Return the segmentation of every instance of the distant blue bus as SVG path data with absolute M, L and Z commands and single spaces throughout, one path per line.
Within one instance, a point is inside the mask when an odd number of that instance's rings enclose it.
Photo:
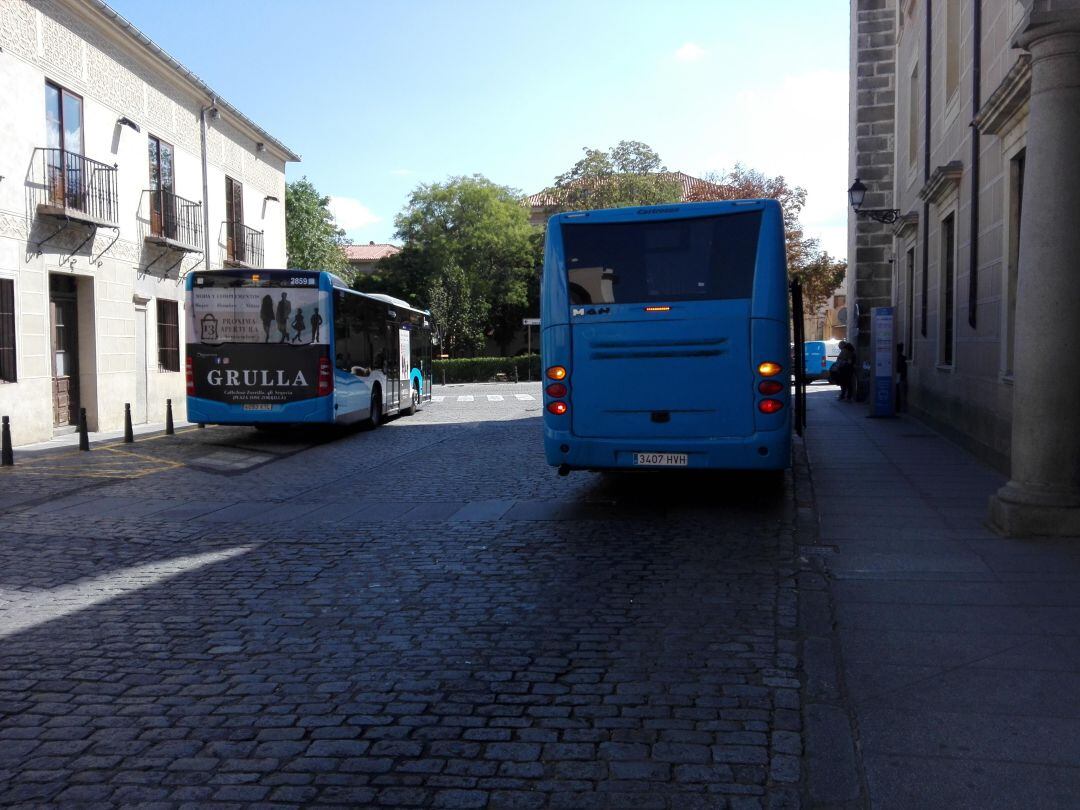
M 547 461 L 563 474 L 576 469 L 604 470 L 670 467 L 722 469 L 782 470 L 791 464 L 790 322 L 782 210 L 774 200 L 745 200 L 642 207 L 557 214 L 548 223 L 541 294 L 541 346 L 545 378 L 544 444 Z
M 315 271 L 232 269 L 189 273 L 186 279 L 187 334 L 186 339 L 187 419 L 198 423 L 244 425 L 359 422 L 378 427 L 384 416 L 400 413 L 409 415 L 431 399 L 433 339 L 436 333 L 430 314 L 388 296 L 358 293 L 331 273 Z

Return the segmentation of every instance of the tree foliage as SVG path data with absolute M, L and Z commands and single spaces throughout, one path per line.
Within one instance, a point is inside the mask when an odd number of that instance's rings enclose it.
M 661 204 L 680 201 L 681 184 L 669 174 L 656 151 L 643 142 L 623 140 L 607 151 L 584 147 L 584 156 L 567 171 L 557 176 L 553 186 L 544 191 L 553 202 L 551 210 L 586 210 L 637 205 Z
M 329 210 L 329 197 L 321 196 L 306 176 L 286 185 L 286 238 L 287 262 L 289 267 L 317 270 L 326 270 L 344 275 L 348 268 L 343 248 L 349 243 L 344 231 L 337 227 L 333 214 Z
M 533 233 L 518 191 L 495 184 L 481 175 L 449 178 L 445 183 L 421 184 L 412 193 L 404 209 L 395 219 L 396 237 L 403 243 L 401 252 L 380 262 L 377 276 L 356 281 L 358 289 L 371 289 L 378 283 L 382 290 L 431 308 L 444 337 L 444 348 L 452 355 L 472 354 L 481 349 L 488 335 L 505 347 L 519 326 L 529 298 L 529 286 L 535 275 Z
M 806 189 L 789 185 L 783 176 L 770 177 L 759 171 L 736 164 L 730 171 L 705 175 L 706 183 L 695 186 L 687 197 L 687 201 L 750 199 L 775 199 L 781 204 L 784 220 L 787 260 L 789 276 L 801 280 L 805 314 L 809 315 L 818 311 L 843 280 L 847 265 L 846 261 L 837 259 L 822 249 L 818 239 L 806 237 L 799 217 L 806 201 Z

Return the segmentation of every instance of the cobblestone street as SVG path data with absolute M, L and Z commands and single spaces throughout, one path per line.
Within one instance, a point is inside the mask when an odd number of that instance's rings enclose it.
M 92 450 L 19 454 L 0 482 L 0 803 L 207 806 L 215 803 L 466 808 L 675 808 L 798 807 L 802 780 L 794 554 L 797 487 L 778 494 L 749 476 L 605 476 L 581 472 L 562 479 L 542 460 L 539 384 L 436 387 L 438 400 L 373 432 L 273 432 L 213 427 Z

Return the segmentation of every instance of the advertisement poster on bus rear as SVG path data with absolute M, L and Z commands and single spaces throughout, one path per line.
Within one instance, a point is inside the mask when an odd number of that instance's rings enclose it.
M 201 288 L 197 286 L 191 290 L 191 305 L 188 309 L 188 333 L 190 342 L 208 344 L 237 343 L 254 344 L 329 345 L 329 328 L 325 321 L 329 308 L 329 295 L 315 288 L 215 287 Z
M 317 289 L 266 287 L 201 287 L 195 286 L 192 291 L 188 313 L 188 357 L 192 367 L 195 396 L 233 404 L 269 406 L 312 398 L 318 395 L 318 377 L 321 358 L 328 357 L 331 324 L 326 323 L 329 312 L 329 295 Z

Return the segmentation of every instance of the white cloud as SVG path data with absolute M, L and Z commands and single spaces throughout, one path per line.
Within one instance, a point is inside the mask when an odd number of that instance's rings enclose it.
M 329 196 L 329 208 L 339 228 L 349 231 L 359 230 L 373 224 L 381 222 L 381 218 L 376 215 L 366 206 L 359 201 L 353 198 L 337 196 Z
M 677 49 L 674 55 L 676 60 L 680 62 L 694 62 L 702 60 L 707 53 L 705 49 L 693 42 L 687 42 Z

